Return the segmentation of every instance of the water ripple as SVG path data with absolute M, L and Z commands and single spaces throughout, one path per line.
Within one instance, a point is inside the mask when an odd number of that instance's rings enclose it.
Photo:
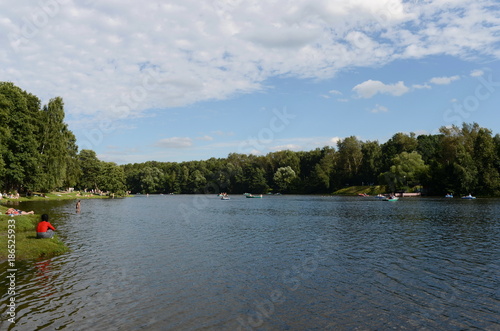
M 161 329 L 208 330 L 241 329 L 373 330 L 378 329 L 500 329 L 499 260 L 500 224 L 498 219 L 500 200 L 488 199 L 465 203 L 440 199 L 403 199 L 394 204 L 372 200 L 347 198 L 287 196 L 252 199 L 238 197 L 222 202 L 214 197 L 198 196 L 153 196 L 119 200 L 85 200 L 80 214 L 73 214 L 74 204 L 43 204 L 44 211 L 52 214 L 61 236 L 71 248 L 71 253 L 50 259 L 19 263 L 17 295 L 19 302 L 15 326 L 7 324 L 4 307 L 1 326 L 19 330 L 54 329 L 86 330 L 91 329 L 128 330 Z M 5 279 L 7 266 L 3 263 L 0 276 Z M 2 303 L 8 299 L 7 291 L 2 291 Z

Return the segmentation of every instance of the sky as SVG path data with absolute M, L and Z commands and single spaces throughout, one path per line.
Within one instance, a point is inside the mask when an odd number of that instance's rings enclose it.
M 336 142 L 350 136 L 383 143 L 397 133 L 436 134 L 440 127 L 474 122 L 500 134 L 500 3 L 496 0 L 244 0 L 182 1 L 80 0 L 21 0 L 14 2 L 0 2 L 0 81 L 8 81 L 37 96 L 46 104 L 51 98 L 62 97 L 65 103 L 66 123 L 76 136 L 79 149 L 93 149 L 100 160 L 122 164 L 151 161 L 178 162 L 226 157 L 231 153 L 263 155 L 280 150 L 307 151 L 326 146 L 336 147 Z

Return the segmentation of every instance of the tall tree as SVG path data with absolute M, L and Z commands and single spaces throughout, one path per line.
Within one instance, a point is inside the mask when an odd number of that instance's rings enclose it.
M 157 193 L 163 186 L 163 182 L 164 175 L 162 171 L 158 168 L 153 166 L 145 166 L 138 174 L 139 180 L 141 184 L 141 193 Z
M 294 170 L 289 166 L 285 166 L 287 167 L 282 167 L 278 168 L 273 177 L 274 182 L 279 190 L 283 192 L 284 191 L 289 187 L 293 180 L 297 178 L 297 176 Z
M 393 158 L 393 164 L 388 172 L 384 173 L 383 177 L 392 191 L 398 190 L 409 186 L 413 186 L 420 183 L 428 173 L 428 167 L 422 159 L 421 155 L 418 152 L 414 151 L 410 153 L 404 152 L 397 155 Z
M 125 174 L 123 168 L 119 166 L 112 162 L 101 162 L 101 171 L 98 176 L 98 184 L 101 191 L 108 192 L 113 195 L 124 196 L 126 191 L 125 178 Z
M 6 137 L 3 158 L 5 164 L 3 181 L 4 187 L 9 190 L 36 189 L 39 172 L 37 168 L 40 161 L 40 158 L 37 149 L 39 141 L 37 136 L 39 125 L 39 117 L 40 101 L 37 97 L 22 90 L 18 87 L 11 83 L 6 83 L 2 82 L 0 85 L 0 95 L 2 95 L 2 113 L 7 115 L 5 126 L 9 128 L 9 133 Z
M 382 159 L 382 169 L 389 169 L 390 166 L 394 157 L 399 154 L 403 152 L 407 152 L 409 153 L 417 149 L 418 143 L 414 133 L 407 134 L 399 132 L 395 134 L 385 143 L 381 146 L 383 158 Z
M 45 191 L 49 191 L 53 189 L 62 187 L 68 177 L 68 162 L 72 162 L 71 157 L 76 155 L 69 156 L 69 152 L 75 153 L 71 145 L 74 140 L 72 134 L 67 130 L 67 126 L 64 122 L 64 107 L 63 100 L 59 97 L 50 100 L 40 113 L 40 142 L 39 147 L 40 161 L 38 165 L 39 170 L 38 174 L 40 190 Z
M 78 188 L 83 189 L 94 190 L 99 189 L 99 178 L 102 168 L 101 161 L 97 157 L 95 151 L 85 149 L 80 151 L 78 158 L 82 175 L 78 184 L 77 185 Z
M 341 180 L 340 184 L 354 184 L 356 180 L 356 176 L 359 170 L 362 163 L 363 156 L 362 149 L 362 142 L 355 137 L 356 136 L 352 136 L 341 140 L 337 143 L 338 150 L 336 154 L 337 158 L 336 167 Z
M 362 162 L 359 171 L 359 176 L 361 180 L 365 185 L 374 184 L 377 182 L 378 175 L 380 174 L 382 165 L 382 152 L 381 147 L 377 141 L 368 141 L 362 144 Z

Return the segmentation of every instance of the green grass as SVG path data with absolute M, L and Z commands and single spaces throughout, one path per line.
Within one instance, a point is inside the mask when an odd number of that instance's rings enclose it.
M 51 239 L 36 239 L 36 226 L 40 220 L 40 215 L 22 215 L 14 216 L 15 221 L 15 233 L 16 259 L 20 260 L 54 256 L 69 251 L 69 248 L 58 238 L 57 234 Z M 6 210 L 11 206 L 10 202 L 58 200 L 76 200 L 109 198 L 108 196 L 92 195 L 88 193 L 79 194 L 79 192 L 53 192 L 46 193 L 44 198 L 40 193 L 34 193 L 29 197 L 22 196 L 18 199 L 1 199 L 0 202 L 8 205 L 0 205 L 0 260 L 6 260 L 8 257 L 8 245 L 12 244 L 8 239 L 8 221 L 11 217 L 5 214 Z M 15 208 L 23 209 L 16 206 Z
M 22 196 L 18 199 L 5 199 L 0 200 L 0 202 L 15 201 L 35 201 L 56 200 L 62 200 L 89 199 L 93 199 L 108 198 L 108 196 L 102 196 L 88 193 L 84 193 L 78 196 L 79 192 L 73 192 L 69 193 L 65 192 L 58 192 L 44 193 L 45 197 L 40 193 L 35 192 L 29 197 Z
M 383 194 L 386 193 L 387 189 L 385 185 L 378 185 L 376 186 L 350 186 L 339 190 L 335 192 L 333 192 L 333 195 L 357 195 L 363 193 L 371 195 Z
M 56 235 L 51 239 L 36 239 L 36 226 L 39 221 L 39 215 L 26 215 L 10 217 L 4 214 L 7 208 L 3 206 L 0 206 L 0 211 L 2 212 L 2 216 L 0 216 L 0 260 L 6 260 L 8 257 L 8 246 L 13 244 L 8 237 L 9 224 L 15 224 L 15 236 L 16 260 L 34 259 L 42 257 L 49 257 L 61 254 L 70 250 Z M 9 219 L 14 219 L 15 223 L 9 222 Z

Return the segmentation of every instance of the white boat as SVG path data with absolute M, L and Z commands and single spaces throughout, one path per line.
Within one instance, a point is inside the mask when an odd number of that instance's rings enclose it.
M 477 198 L 473 196 L 469 194 L 470 195 L 464 196 L 463 195 L 462 199 L 467 199 L 470 200 L 475 199 Z
M 260 195 L 255 195 L 249 194 L 244 196 L 246 196 L 246 198 L 261 198 L 263 197 L 261 193 Z

